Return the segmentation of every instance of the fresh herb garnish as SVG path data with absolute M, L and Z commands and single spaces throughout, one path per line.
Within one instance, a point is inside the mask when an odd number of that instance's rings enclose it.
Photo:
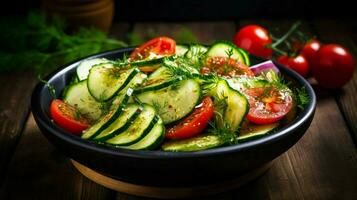
M 309 96 L 305 87 L 301 87 L 303 88 L 296 88 L 295 91 L 295 98 L 297 105 L 300 109 L 304 109 L 307 104 L 309 104 L 310 100 Z
M 222 143 L 232 145 L 232 144 L 236 144 L 238 143 L 238 139 L 237 134 L 233 131 L 231 129 L 229 125 L 230 124 L 224 123 L 224 125 L 219 127 L 218 128 L 217 124 L 210 122 L 209 124 L 211 128 L 211 129 L 208 130 L 209 133 L 216 135 L 222 140 Z
M 49 92 L 54 99 L 56 99 L 56 91 L 54 86 L 47 81 L 41 78 L 41 75 L 38 75 L 38 80 L 43 83 L 44 83 L 46 87 L 47 87 Z

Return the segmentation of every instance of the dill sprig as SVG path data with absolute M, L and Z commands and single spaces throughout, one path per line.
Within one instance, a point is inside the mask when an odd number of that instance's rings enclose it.
M 236 144 L 238 143 L 238 139 L 237 134 L 233 131 L 231 129 L 229 125 L 230 124 L 225 123 L 224 126 L 217 126 L 217 124 L 213 122 L 210 122 L 209 125 L 210 125 L 210 129 L 207 131 L 210 133 L 219 136 L 219 137 L 222 141 L 222 143 L 232 145 L 232 144 Z
M 54 100 L 55 98 L 56 100 L 56 91 L 54 86 L 47 81 L 41 78 L 41 75 L 38 75 L 38 80 L 43 83 L 44 83 L 46 87 L 47 87 L 49 92 Z
M 307 104 L 309 104 L 310 100 L 310 98 L 305 87 L 300 87 L 302 88 L 295 88 L 294 93 L 294 97 L 296 101 L 297 107 L 301 109 L 304 109 Z

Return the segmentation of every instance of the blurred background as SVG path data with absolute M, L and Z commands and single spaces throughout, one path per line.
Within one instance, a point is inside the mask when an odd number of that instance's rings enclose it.
M 225 19 L 258 18 L 345 18 L 356 17 L 354 1 L 344 0 L 333 2 L 319 0 L 315 1 L 309 0 L 248 0 L 225 0 L 221 1 L 211 0 L 138 0 L 134 1 L 130 0 L 115 0 L 115 21 L 137 21 L 160 20 L 199 20 Z M 0 7 L 1 15 L 25 14 L 29 9 L 40 8 L 42 4 L 42 0 L 20 0 L 18 1 L 8 1 L 5 6 Z M 90 3 L 96 0 L 72 0 L 71 2 Z M 71 1 L 65 0 L 52 0 L 58 4 Z

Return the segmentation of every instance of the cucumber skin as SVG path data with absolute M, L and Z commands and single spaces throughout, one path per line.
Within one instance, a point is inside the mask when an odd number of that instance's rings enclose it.
M 225 144 L 226 143 L 222 141 L 219 136 L 215 135 L 198 135 L 198 136 L 191 138 L 183 140 L 170 141 L 163 144 L 162 146 L 162 150 L 165 151 L 181 152 L 182 151 L 199 151 L 213 148 L 221 146 Z M 202 144 L 202 140 L 207 140 L 207 139 L 211 141 L 205 141 Z
M 178 118 L 174 118 L 176 119 L 165 121 L 163 118 L 164 124 L 166 124 L 171 123 L 179 120 L 183 118 L 193 111 L 195 107 L 194 105 L 191 110 L 180 117 Z M 193 104 L 196 105 L 197 105 L 200 99 L 199 97 L 201 97 L 201 92 L 202 92 L 198 82 L 192 79 L 188 79 L 184 80 L 180 80 L 182 81 L 186 81 L 190 80 L 194 82 L 194 83 L 198 85 L 195 86 L 198 86 L 199 91 L 197 91 L 198 93 L 198 98 L 197 98 L 195 103 Z M 141 93 L 137 96 L 140 101 L 142 97 L 138 96 L 140 95 L 145 95 L 145 93 L 147 93 L 151 92 L 155 93 L 155 91 L 148 91 L 150 92 Z M 172 87 L 171 86 L 171 85 L 167 87 L 166 88 Z M 160 89 L 162 90 L 166 89 L 164 88 Z M 155 97 L 157 95 L 156 93 Z M 147 101 L 146 103 L 148 103 Z M 162 116 L 161 117 L 162 119 Z
M 224 40 L 218 40 L 214 42 L 207 51 L 206 54 L 206 55 L 210 57 L 213 56 L 213 57 L 217 55 L 215 54 L 217 53 L 213 52 L 218 45 L 225 45 L 230 47 L 237 52 L 234 53 L 240 58 L 233 58 L 245 64 L 246 64 L 245 59 L 245 57 L 241 51 L 243 50 L 239 48 L 236 45 L 231 42 Z
M 102 126 L 94 133 L 89 137 L 83 139 L 87 139 L 91 140 L 97 136 L 112 123 L 122 112 L 123 108 L 125 108 L 125 107 L 129 100 L 133 92 L 128 92 L 127 92 L 124 97 L 121 103 L 110 117 L 106 122 L 104 122 Z M 82 139 L 85 134 L 85 133 L 84 131 L 81 135 L 81 137 Z M 131 87 L 130 90 L 132 90 Z M 127 90 L 129 91 L 129 89 Z
M 102 99 L 98 98 L 94 95 L 93 94 L 89 86 L 90 83 L 87 80 L 87 85 L 89 93 L 93 96 L 92 97 L 96 99 L 97 101 L 102 102 L 108 101 L 112 99 L 115 96 L 130 83 L 131 80 L 139 73 L 140 73 L 140 70 L 137 68 L 136 67 L 132 73 L 130 73 L 130 74 L 121 86 L 121 87 L 117 89 L 117 91 L 112 94 L 112 95 L 105 99 Z M 89 76 L 88 74 L 88 79 L 89 81 Z
M 136 111 L 127 121 L 123 126 L 116 130 L 112 133 L 102 137 L 98 138 L 96 137 L 91 140 L 99 142 L 104 142 L 109 139 L 115 136 L 115 132 L 120 132 L 124 131 L 128 128 L 130 127 L 132 121 L 136 119 L 140 114 L 143 108 L 139 108 L 141 107 L 137 108 L 140 109 L 140 112 Z M 115 121 L 114 119 L 113 124 Z M 126 104 L 125 108 L 127 106 Z M 108 128 L 110 126 L 109 124 Z M 98 137 L 100 135 L 99 133 Z M 103 131 L 106 129 L 102 130 Z

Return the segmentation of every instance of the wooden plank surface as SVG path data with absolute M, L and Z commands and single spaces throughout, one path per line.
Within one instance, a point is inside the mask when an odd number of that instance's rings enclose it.
M 0 73 L 0 89 L 1 93 L 0 98 L 0 186 L 4 175 L 6 174 L 7 165 L 11 157 L 21 135 L 22 130 L 28 116 L 29 110 L 29 104 L 31 92 L 35 82 L 36 78 L 34 74 L 29 72 L 11 72 L 5 73 Z
M 35 199 L 47 199 L 51 196 L 51 199 L 113 199 L 115 192 L 112 191 L 92 182 L 80 174 L 72 165 L 69 159 L 55 149 L 41 133 L 31 115 L 26 124 L 26 126 L 17 149 L 11 162 L 6 176 L 3 182 L 3 186 L 0 190 L 0 199 L 28 199 L 29 197 Z

